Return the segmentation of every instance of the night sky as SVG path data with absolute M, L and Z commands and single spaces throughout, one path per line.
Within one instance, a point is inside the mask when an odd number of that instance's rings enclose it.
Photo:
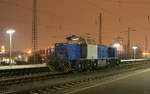
M 145 45 L 145 37 L 147 34 L 149 38 L 150 24 L 148 16 L 150 16 L 150 0 L 37 0 L 38 4 L 38 42 L 39 48 L 45 48 L 52 44 L 56 42 L 64 42 L 66 36 L 69 36 L 73 34 L 83 36 L 88 36 L 96 38 L 98 43 L 99 18 L 99 12 L 101 12 L 103 16 L 103 36 L 102 34 L 103 41 L 102 41 L 104 45 L 111 45 L 115 37 L 119 36 L 124 38 L 124 43 L 127 44 L 127 31 L 129 26 L 137 31 L 131 32 L 131 45 L 140 45 L 143 49 Z M 14 39 L 14 50 L 26 50 L 32 48 L 32 0 L 0 0 L 0 12 L 1 10 L 0 17 L 0 45 L 5 45 L 8 50 L 9 42 L 9 36 L 4 32 L 10 28 L 15 28 L 16 32 L 13 37 Z M 90 35 L 87 34 L 90 33 Z

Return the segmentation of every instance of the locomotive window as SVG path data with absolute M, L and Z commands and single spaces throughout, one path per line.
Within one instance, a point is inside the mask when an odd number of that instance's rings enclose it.
M 108 50 L 108 57 L 115 57 L 115 48 L 113 48 L 109 47 Z
M 86 44 L 85 40 L 81 40 L 80 43 L 82 44 Z
M 113 57 L 115 57 L 115 49 L 117 48 L 113 48 Z
M 108 57 L 112 57 L 112 49 L 110 48 L 108 48 Z
M 79 40 L 68 40 L 68 43 L 79 44 L 86 44 L 85 40 L 81 39 Z
M 95 40 L 91 39 L 87 39 L 87 44 L 94 45 L 96 45 Z
M 80 44 L 80 41 L 78 40 L 69 40 L 68 43 L 79 44 Z

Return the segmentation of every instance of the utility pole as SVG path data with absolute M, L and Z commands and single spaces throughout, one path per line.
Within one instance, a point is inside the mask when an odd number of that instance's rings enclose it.
M 38 43 L 37 34 L 37 0 L 33 0 L 33 13 L 32 26 L 32 43 L 33 49 L 32 47 L 33 51 L 34 58 L 34 62 L 35 64 L 37 60 L 36 59 L 36 53 L 38 50 L 38 46 L 37 48 L 38 44 L 37 41 Z
M 148 49 L 148 38 L 146 34 L 145 39 L 145 50 L 147 53 Z
M 99 13 L 99 18 L 100 16 L 99 21 L 99 45 L 102 45 L 102 15 L 103 14 Z
M 129 51 L 127 52 L 129 57 L 130 57 L 130 27 L 128 27 L 128 49 L 127 50 Z

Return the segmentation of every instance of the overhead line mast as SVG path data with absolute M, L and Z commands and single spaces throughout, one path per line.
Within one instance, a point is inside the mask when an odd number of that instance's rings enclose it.
M 34 63 L 36 63 L 36 55 L 35 55 L 38 50 L 38 39 L 37 35 L 38 37 L 37 28 L 37 0 L 33 0 L 33 12 L 32 25 L 32 46 L 34 58 Z
M 148 52 L 148 38 L 146 34 L 145 39 L 145 51 Z
M 102 45 L 102 13 L 99 13 L 99 18 L 100 16 L 99 21 L 99 45 Z

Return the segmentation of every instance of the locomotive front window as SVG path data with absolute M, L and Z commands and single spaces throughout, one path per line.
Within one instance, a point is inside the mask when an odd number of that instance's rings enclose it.
M 69 40 L 68 43 L 79 44 L 80 44 L 80 40 Z
M 95 40 L 91 39 L 87 39 L 87 44 L 92 45 L 96 45 L 96 44 Z

